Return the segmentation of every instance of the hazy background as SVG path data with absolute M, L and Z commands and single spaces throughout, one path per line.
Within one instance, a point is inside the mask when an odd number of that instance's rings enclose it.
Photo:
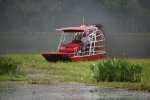
M 57 49 L 58 41 L 60 37 L 60 34 L 55 32 L 55 29 L 68 26 L 81 26 L 83 16 L 85 20 L 85 24 L 102 24 L 104 32 L 106 38 L 107 50 L 108 55 L 112 57 L 150 57 L 150 52 L 149 54 L 150 48 L 150 0 L 0 0 L 0 54 L 21 53 L 32 53 L 36 54 L 45 51 L 54 51 Z

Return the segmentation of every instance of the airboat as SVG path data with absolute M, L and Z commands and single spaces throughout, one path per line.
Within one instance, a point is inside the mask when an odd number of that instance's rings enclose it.
M 99 59 L 104 58 L 106 56 L 105 43 L 105 38 L 103 32 L 101 30 L 101 26 L 99 25 L 82 25 L 78 27 L 68 27 L 57 29 L 56 30 L 62 33 L 59 43 L 57 51 L 53 52 L 43 52 L 42 54 L 45 59 L 50 62 L 63 61 L 75 61 L 73 62 L 83 61 Z M 82 43 L 82 36 L 83 38 L 85 34 L 86 36 L 88 41 L 87 41 L 86 45 Z

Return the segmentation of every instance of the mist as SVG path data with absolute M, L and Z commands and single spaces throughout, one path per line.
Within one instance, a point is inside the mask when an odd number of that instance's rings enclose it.
M 136 9 L 130 11 L 131 13 L 127 12 L 123 12 L 123 10 L 113 10 L 109 9 L 102 4 L 95 0 L 45 0 L 41 1 L 35 0 L 26 0 L 26 2 L 23 0 L 17 1 L 19 0 L 10 1 L 12 0 L 2 0 L 8 2 L 0 2 L 1 7 L 0 11 L 0 54 L 23 53 L 39 54 L 45 51 L 56 51 L 60 36 L 60 33 L 56 33 L 55 29 L 64 27 L 73 26 L 78 26 L 82 25 L 82 20 L 84 16 L 86 26 L 87 25 L 94 24 L 103 24 L 103 30 L 106 40 L 106 49 L 108 57 L 134 57 L 141 58 L 139 57 L 145 58 L 150 57 L 150 52 L 149 54 L 150 49 L 149 45 L 150 41 L 150 24 L 147 24 L 150 22 L 150 18 L 146 16 L 146 18 L 142 16 L 136 11 L 140 11 Z M 10 4 L 15 6 L 5 6 Z M 142 7 L 144 6 L 142 1 L 141 6 Z M 28 8 L 23 8 L 22 6 L 26 6 Z M 21 8 L 17 9 L 16 5 Z M 7 13 L 11 11 L 13 13 Z M 50 6 L 54 6 L 50 8 Z

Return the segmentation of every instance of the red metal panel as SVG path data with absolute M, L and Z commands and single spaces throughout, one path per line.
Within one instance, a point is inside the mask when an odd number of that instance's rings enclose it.
M 75 62 L 83 61 L 92 60 L 100 59 L 105 57 L 107 55 L 104 53 L 102 54 L 89 55 L 81 56 L 71 57 L 71 60 Z

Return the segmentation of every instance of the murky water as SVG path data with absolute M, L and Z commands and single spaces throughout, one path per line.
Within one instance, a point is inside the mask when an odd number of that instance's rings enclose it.
M 114 88 L 102 87 L 88 86 L 84 84 L 80 83 L 71 82 L 65 83 L 60 83 L 53 85 L 42 85 L 32 84 L 28 84 L 24 82 L 1 82 L 0 85 L 0 100 L 113 100 L 150 100 L 150 93 L 146 91 L 136 91 L 124 89 L 118 89 Z

